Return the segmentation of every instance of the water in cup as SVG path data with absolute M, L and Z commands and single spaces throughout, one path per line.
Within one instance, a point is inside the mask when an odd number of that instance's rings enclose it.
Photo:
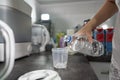
M 67 67 L 68 55 L 68 50 L 65 48 L 52 48 L 52 52 L 53 62 L 53 66 L 56 68 L 66 68 Z

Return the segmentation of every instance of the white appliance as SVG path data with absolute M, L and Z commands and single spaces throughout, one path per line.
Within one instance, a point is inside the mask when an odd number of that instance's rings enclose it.
M 36 47 L 33 46 L 38 46 L 39 47 L 38 50 L 39 48 L 38 52 L 42 52 L 45 51 L 45 48 L 48 43 L 49 43 L 50 39 L 50 35 L 47 29 L 44 25 L 37 24 L 33 24 L 32 27 L 32 43 L 29 48 L 30 53 L 31 52 L 34 50 L 32 49 Z M 36 51 L 35 50 L 35 52 L 36 52 Z M 33 51 L 33 53 L 34 53 L 34 52 Z
M 15 36 L 15 48 L 16 46 L 15 54 L 15 58 L 20 58 L 26 56 L 30 54 L 27 50 L 28 45 L 30 45 L 31 41 L 31 29 L 32 25 L 30 24 L 32 24 L 31 19 L 31 12 L 32 8 L 26 3 L 25 4 L 24 0 L 1 0 L 0 5 L 0 19 L 9 25 L 13 31 Z M 0 37 L 0 61 L 4 61 L 4 52 L 3 41 Z

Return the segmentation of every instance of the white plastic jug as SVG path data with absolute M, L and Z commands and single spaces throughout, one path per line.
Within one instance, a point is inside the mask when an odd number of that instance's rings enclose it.
M 4 36 L 5 42 L 5 54 L 4 52 L 5 56 L 5 60 L 3 61 L 5 61 L 5 65 L 4 66 L 2 70 L 1 68 L 0 75 L 0 80 L 4 80 L 8 77 L 12 70 L 14 66 L 14 62 L 15 50 L 15 43 L 14 34 L 11 28 L 4 22 L 0 20 L 0 30 L 2 33 L 3 38 Z
M 32 52 L 30 51 L 32 51 L 32 45 L 36 45 L 39 45 L 39 51 L 41 52 L 45 51 L 46 44 L 50 41 L 50 35 L 47 29 L 44 25 L 37 24 L 33 24 L 32 27 L 32 43 L 33 44 L 28 47 L 28 51 Z

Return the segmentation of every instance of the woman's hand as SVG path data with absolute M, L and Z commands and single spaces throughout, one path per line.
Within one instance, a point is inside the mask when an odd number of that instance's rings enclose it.
M 75 36 L 86 36 L 89 42 L 92 43 L 93 42 L 92 35 L 92 28 L 89 26 L 86 26 L 82 27 L 79 31 L 75 33 Z

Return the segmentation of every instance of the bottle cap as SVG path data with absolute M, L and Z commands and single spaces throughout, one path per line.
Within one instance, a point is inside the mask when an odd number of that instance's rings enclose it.
M 68 35 L 64 37 L 64 42 L 71 42 L 72 40 L 72 36 L 68 36 Z

